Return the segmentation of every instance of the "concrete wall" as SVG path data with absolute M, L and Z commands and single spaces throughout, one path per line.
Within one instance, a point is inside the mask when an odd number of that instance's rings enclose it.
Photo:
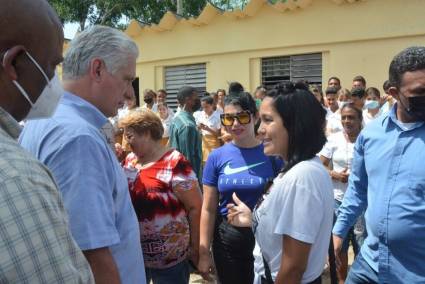
M 286 4 L 269 5 L 265 0 L 251 0 L 250 4 L 242 11 L 227 12 L 222 13 L 209 5 L 198 19 L 178 19 L 169 13 L 163 19 L 159 25 L 144 27 L 133 21 L 126 32 L 137 42 L 141 53 L 137 63 L 137 74 L 140 79 L 140 89 L 151 88 L 156 89 L 163 88 L 165 66 L 199 63 L 207 63 L 207 90 L 211 91 L 227 87 L 227 82 L 236 80 L 251 90 L 261 83 L 261 58 L 266 57 L 321 52 L 323 68 L 322 76 L 325 87 L 329 76 L 339 76 L 343 86 L 350 88 L 352 78 L 357 75 L 363 75 L 370 86 L 381 87 L 383 82 L 387 77 L 389 63 L 394 55 L 404 48 L 413 45 L 425 45 L 425 19 L 422 14 L 425 9 L 425 0 L 302 0 L 294 1 L 288 0 Z

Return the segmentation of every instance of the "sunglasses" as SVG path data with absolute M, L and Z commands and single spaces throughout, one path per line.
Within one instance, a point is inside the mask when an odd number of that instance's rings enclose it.
M 220 116 L 221 122 L 223 126 L 231 126 L 235 123 L 234 122 L 236 118 L 240 124 L 249 124 L 251 121 L 251 113 L 248 111 L 242 111 L 235 114 L 221 114 Z

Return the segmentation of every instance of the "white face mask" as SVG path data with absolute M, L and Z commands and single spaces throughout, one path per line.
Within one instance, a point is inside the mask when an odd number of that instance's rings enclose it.
M 339 109 L 341 109 L 346 105 L 352 103 L 351 101 L 339 101 L 337 102 L 338 104 Z
M 58 76 L 56 72 L 53 78 L 49 82 L 49 79 L 38 63 L 35 60 L 27 51 L 26 54 L 29 58 L 36 66 L 37 68 L 42 74 L 46 80 L 47 84 L 38 98 L 34 104 L 27 93 L 20 84 L 16 80 L 12 81 L 31 106 L 31 108 L 28 114 L 25 119 L 29 120 L 34 119 L 38 119 L 51 117 L 54 113 L 61 98 L 63 94 L 63 89 Z
M 364 109 L 375 109 L 379 108 L 379 102 L 374 100 L 367 100 L 364 105 Z

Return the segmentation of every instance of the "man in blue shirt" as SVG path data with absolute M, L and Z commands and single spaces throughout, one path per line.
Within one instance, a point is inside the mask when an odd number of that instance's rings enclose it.
M 370 123 L 359 136 L 356 143 L 352 171 L 349 178 L 349 186 L 341 207 L 339 216 L 333 230 L 336 255 L 340 250 L 343 239 L 360 214 L 365 210 L 366 227 L 368 235 L 349 273 L 346 283 L 425 283 L 425 153 L 425 47 L 412 47 L 404 50 L 396 56 L 391 63 L 389 71 L 390 86 L 389 93 L 398 100 L 389 114 Z
M 60 189 L 69 218 L 69 224 L 72 234 L 91 266 L 96 283 L 145 283 L 144 263 L 141 249 L 139 225 L 129 196 L 127 180 L 114 153 L 101 129 L 108 121 L 107 117 L 116 116 L 118 108 L 123 106 L 125 99 L 130 98 L 133 91 L 131 84 L 135 76 L 135 67 L 138 49 L 135 43 L 122 32 L 108 27 L 94 26 L 78 35 L 70 44 L 63 62 L 63 84 L 66 91 L 55 113 L 52 118 L 30 121 L 26 125 L 20 139 L 20 144 L 51 169 Z

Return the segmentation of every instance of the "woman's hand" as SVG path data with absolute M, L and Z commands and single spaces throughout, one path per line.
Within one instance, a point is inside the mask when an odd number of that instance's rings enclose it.
M 236 204 L 229 204 L 227 205 L 228 213 L 227 218 L 228 222 L 234 226 L 241 227 L 251 227 L 252 225 L 252 213 L 248 206 L 247 206 L 237 197 L 236 193 L 233 193 L 232 197 L 235 203 Z
M 197 266 L 199 261 L 199 244 L 195 245 L 193 245 L 190 247 L 188 259 L 192 262 L 193 265 Z
M 204 280 L 211 281 L 212 281 L 211 274 L 214 274 L 214 270 L 213 263 L 212 259 L 209 253 L 203 253 L 199 254 L 199 261 L 197 265 L 198 270 Z
M 231 134 L 223 131 L 222 129 L 222 136 L 219 137 L 219 139 L 223 141 L 225 143 L 230 142 L 233 138 Z

